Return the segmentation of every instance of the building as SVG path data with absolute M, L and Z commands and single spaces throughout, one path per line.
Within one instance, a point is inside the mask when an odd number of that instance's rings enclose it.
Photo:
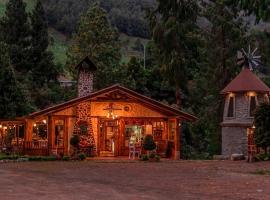
M 223 118 L 223 122 L 221 123 L 222 129 L 222 155 L 230 155 L 235 153 L 240 154 L 248 155 L 248 144 L 252 146 L 253 145 L 255 146 L 252 138 L 253 132 L 254 111 L 258 105 L 262 102 L 269 102 L 269 96 L 270 88 L 264 83 L 253 73 L 248 69 L 244 68 L 237 77 L 228 84 L 221 92 L 225 99 Z
M 80 136 L 80 150 L 91 156 L 127 156 L 129 153 L 129 147 L 130 141 L 140 143 L 146 134 L 152 134 L 157 145 L 157 152 L 161 155 L 180 159 L 180 126 L 183 121 L 192 121 L 197 120 L 195 116 L 156 101 L 119 85 L 114 85 L 97 91 L 93 91 L 93 86 L 94 72 L 97 68 L 87 56 L 76 68 L 79 72 L 78 85 L 78 97 L 72 100 L 32 113 L 27 116 L 12 121 L 4 120 L 0 121 L 1 129 L 2 142 L 9 132 L 13 133 L 12 135 L 11 148 L 19 150 L 28 155 L 44 155 L 57 154 L 68 155 L 71 149 L 70 138 L 75 134 Z

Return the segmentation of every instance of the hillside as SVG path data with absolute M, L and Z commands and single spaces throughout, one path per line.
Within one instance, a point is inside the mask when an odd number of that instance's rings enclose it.
M 154 0 L 139 0 L 135 1 L 131 0 L 114 0 L 116 1 L 108 0 L 100 0 L 102 7 L 107 10 L 109 19 L 110 19 L 112 24 L 117 27 L 120 33 L 120 38 L 122 46 L 122 61 L 125 62 L 132 56 L 142 57 L 142 49 L 138 48 L 139 43 L 143 44 L 148 40 L 144 38 L 149 36 L 148 26 L 144 18 L 145 14 L 143 9 L 149 8 L 153 4 Z M 51 40 L 49 49 L 53 52 L 56 63 L 60 63 L 64 65 L 66 61 L 66 53 L 70 40 L 71 35 L 75 32 L 77 23 L 81 14 L 85 11 L 92 1 L 88 0 L 83 1 L 65 0 L 58 1 L 52 0 L 44 0 L 44 6 L 48 16 L 49 32 Z M 5 11 L 5 5 L 8 0 L 0 0 L 0 16 L 3 16 Z M 27 4 L 27 10 L 29 13 L 35 4 L 35 0 L 24 0 Z M 133 12 L 128 13 L 123 11 L 124 9 L 128 9 Z

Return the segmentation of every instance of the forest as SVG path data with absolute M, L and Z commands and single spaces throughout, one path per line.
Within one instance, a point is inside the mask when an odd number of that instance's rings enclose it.
M 270 58 L 270 30 L 253 28 L 258 24 L 270 21 L 269 1 L 242 0 L 238 1 L 226 0 L 210 0 L 206 1 L 192 0 L 114 0 L 84 0 L 80 1 L 70 0 L 36 0 L 30 10 L 24 0 L 7 0 L 5 6 L 4 13 L 0 19 L 0 118 L 15 118 L 57 103 L 63 102 L 76 96 L 76 86 L 69 88 L 62 88 L 57 80 L 61 74 L 76 81 L 76 72 L 73 67 L 88 54 L 97 64 L 98 69 L 95 80 L 95 90 L 117 83 L 162 102 L 192 113 L 200 119 L 196 123 L 183 125 L 182 144 L 183 158 L 207 158 L 220 152 L 221 131 L 219 125 L 222 119 L 223 105 L 223 99 L 219 92 L 242 70 L 236 61 L 237 51 L 249 45 L 253 48 L 258 47 L 264 65 L 259 68 L 257 73 L 264 78 L 265 82 L 270 84 L 269 74 Z M 60 63 L 55 61 L 56 54 L 49 48 L 52 43 L 50 32 L 52 28 L 64 35 L 68 38 L 65 63 Z M 132 47 L 139 52 L 146 52 L 145 62 L 142 56 L 131 56 L 127 59 L 123 58 L 126 42 L 121 38 L 121 34 L 131 37 L 137 37 Z

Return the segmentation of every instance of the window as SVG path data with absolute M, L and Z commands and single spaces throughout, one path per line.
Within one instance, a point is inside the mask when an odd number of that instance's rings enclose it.
M 162 140 L 162 138 L 164 127 L 164 123 L 161 121 L 155 121 L 157 122 L 153 122 L 153 135 L 155 140 Z
M 252 117 L 254 116 L 257 104 L 257 101 L 256 96 L 250 96 L 249 99 L 249 116 Z
M 176 128 L 176 121 L 174 120 L 169 120 L 169 132 L 168 139 L 172 141 L 174 140 Z
M 228 111 L 227 112 L 227 117 L 230 118 L 234 117 L 235 111 L 235 97 L 234 96 L 230 96 L 229 99 Z

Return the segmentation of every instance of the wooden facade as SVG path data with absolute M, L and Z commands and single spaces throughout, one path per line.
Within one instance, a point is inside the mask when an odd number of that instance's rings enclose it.
M 22 118 L 18 121 L 0 121 L 1 126 L 0 130 L 3 148 L 3 141 L 8 132 L 15 132 L 12 137 L 11 148 L 16 148 L 25 154 L 32 155 L 48 155 L 52 154 L 69 155 L 71 147 L 69 141 L 73 134 L 78 134 L 85 135 L 85 141 L 81 141 L 80 146 L 87 153 L 92 156 L 127 156 L 129 152 L 129 145 L 130 141 L 141 142 L 145 135 L 152 134 L 157 146 L 157 153 L 164 156 L 180 159 L 180 126 L 183 121 L 195 121 L 196 117 L 151 99 L 119 85 L 115 85 L 72 100 L 31 114 Z M 80 112 L 84 112 L 82 116 L 88 116 L 88 122 L 84 124 L 82 120 L 78 120 L 78 107 L 80 104 Z M 91 133 L 91 146 L 89 146 L 88 137 Z

